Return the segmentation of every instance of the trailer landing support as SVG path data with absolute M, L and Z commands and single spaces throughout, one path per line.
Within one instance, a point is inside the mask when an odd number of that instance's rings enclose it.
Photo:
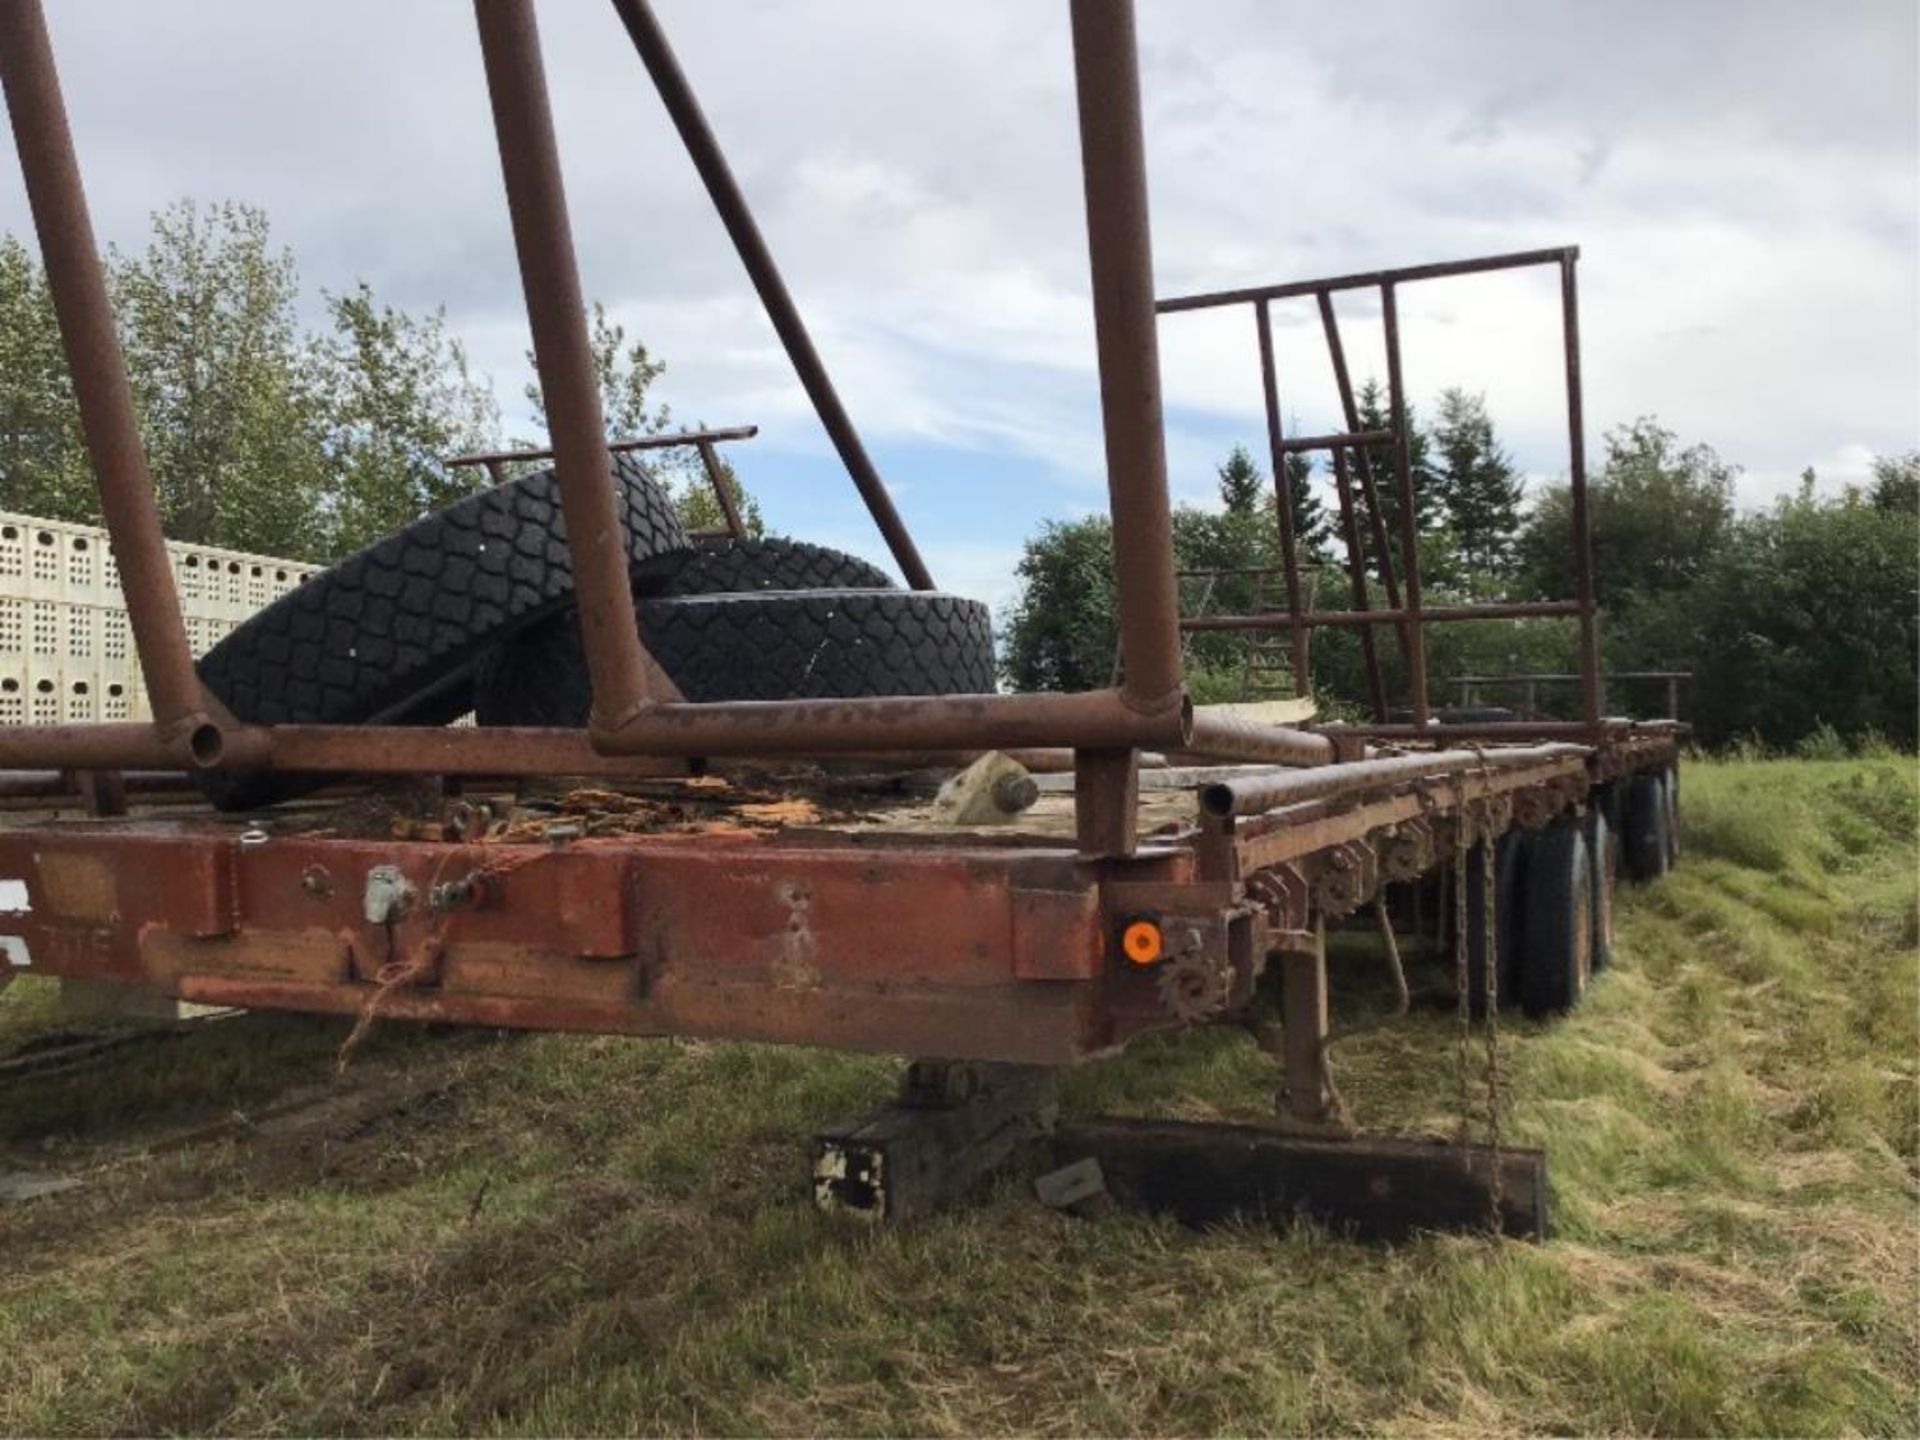
M 1056 1073 L 1046 1067 L 919 1061 L 909 1067 L 898 1099 L 814 1137 L 814 1202 L 823 1212 L 894 1225 L 917 1221 L 966 1199 L 992 1177 L 1038 1149 L 1051 1155 L 1053 1167 L 1035 1184 L 1039 1199 L 1053 1207 L 1087 1215 L 1115 1207 L 1171 1216 L 1194 1228 L 1233 1221 L 1287 1225 L 1302 1219 L 1363 1241 L 1400 1241 L 1422 1231 L 1494 1231 L 1512 1238 L 1543 1241 L 1548 1234 L 1545 1154 L 1541 1150 L 1396 1139 L 1328 1139 L 1296 1135 L 1264 1126 L 1101 1117 L 1057 1127 Z

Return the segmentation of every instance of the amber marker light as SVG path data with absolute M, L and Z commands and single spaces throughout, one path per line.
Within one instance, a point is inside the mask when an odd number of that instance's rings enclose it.
M 1157 963 L 1163 956 L 1163 934 L 1157 922 L 1147 919 L 1137 919 L 1126 923 L 1120 936 L 1121 949 L 1128 960 L 1139 967 Z

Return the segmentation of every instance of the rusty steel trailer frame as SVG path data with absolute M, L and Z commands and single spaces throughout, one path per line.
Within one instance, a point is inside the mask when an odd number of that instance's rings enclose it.
M 1584 415 L 1579 353 L 1577 247 L 1561 247 L 1161 299 L 1157 308 L 1164 315 L 1250 305 L 1253 309 L 1288 606 L 1286 612 L 1183 618 L 1182 629 L 1280 631 L 1291 637 L 1298 694 L 1311 694 L 1305 637 L 1310 626 L 1358 626 L 1374 721 L 1388 721 L 1388 703 L 1374 636 L 1377 625 L 1394 625 L 1407 673 L 1412 724 L 1425 728 L 1432 718 L 1423 626 L 1479 620 L 1576 616 L 1583 718 L 1590 727 L 1600 724 L 1602 708 L 1584 449 Z M 1558 269 L 1569 446 L 1569 487 L 1576 596 L 1572 600 L 1424 607 L 1398 307 L 1399 290 L 1407 284 L 1543 266 Z M 1342 433 L 1284 437 L 1273 347 L 1271 305 L 1278 300 L 1315 300 L 1346 428 Z M 1302 600 L 1287 456 L 1330 451 L 1353 611 L 1309 613 Z M 1389 426 L 1364 430 L 1333 298 L 1339 292 L 1378 291 L 1385 347 Z M 1389 539 L 1369 447 L 1391 446 L 1399 554 Z M 1372 608 L 1367 576 L 1369 561 L 1376 567 L 1388 602 L 1386 609 Z M 1364 506 L 1356 505 L 1352 476 L 1357 474 Z M 1368 529 L 1363 537 L 1357 518 L 1363 509 Z
M 1343 456 L 1357 444 L 1392 442 L 1406 525 L 1412 523 L 1394 287 L 1420 278 L 1520 263 L 1515 257 L 1155 303 L 1132 0 L 1069 0 L 1122 661 L 1114 686 L 1089 692 L 688 704 L 641 644 L 614 508 L 611 473 L 532 0 L 476 0 L 475 15 L 567 529 L 594 707 L 580 730 L 241 724 L 200 686 L 185 638 L 39 0 L 0 4 L 0 72 L 155 721 L 0 729 L 0 789 L 14 803 L 79 793 L 94 815 L 0 826 L 6 961 L 59 975 L 145 985 L 194 1001 L 549 1029 L 775 1040 L 1023 1065 L 1060 1065 L 1111 1052 L 1142 1032 L 1206 1018 L 1171 1006 L 1160 971 L 1123 953 L 1121 931 L 1143 918 L 1217 990 L 1210 1015 L 1244 1010 L 1273 964 L 1286 1008 L 1284 1112 L 1305 1125 L 1338 1120 L 1326 1065 L 1328 984 L 1320 924 L 1512 825 L 1544 826 L 1628 773 L 1673 763 L 1676 729 L 1601 720 L 1593 686 L 1579 725 L 1429 726 L 1421 627 L 1456 615 L 1423 605 L 1410 532 L 1397 575 L 1363 450 L 1355 450 L 1388 608 L 1373 611 L 1357 570 L 1354 612 L 1303 613 L 1292 546 L 1283 542 L 1293 645 L 1314 625 L 1395 626 L 1411 661 L 1415 725 L 1297 729 L 1191 705 L 1184 681 L 1157 355 L 1158 311 L 1251 300 L 1260 316 L 1273 454 L 1333 446 L 1350 555 L 1362 551 Z M 898 765 L 997 750 L 1021 751 L 1074 775 L 1072 837 L 821 827 L 488 839 L 447 817 L 394 835 L 317 831 L 299 808 L 237 817 L 123 812 L 187 770 L 227 767 L 447 778 L 569 776 L 667 784 L 716 758 L 874 757 Z M 829 382 L 741 193 L 645 0 L 614 0 L 825 424 L 910 585 L 932 584 Z M 1318 297 L 1337 371 L 1346 373 L 1330 294 L 1365 284 L 1380 287 L 1391 339 L 1392 429 L 1361 433 L 1346 383 L 1348 434 L 1288 439 L 1280 433 L 1266 305 L 1293 293 Z M 1207 790 L 1194 821 L 1141 835 L 1139 769 L 1148 752 L 1281 766 Z M 1578 614 L 1592 655 L 1571 251 L 1556 251 L 1564 279 L 1581 595 L 1574 601 L 1474 613 Z M 741 431 L 636 441 L 638 448 L 692 440 L 716 477 L 711 447 Z M 1384 737 L 1428 748 L 1387 756 L 1370 743 Z M 1507 750 L 1466 749 L 1479 737 L 1530 742 Z M 459 460 L 489 466 L 529 457 L 504 451 Z
M 593 701 L 585 742 L 598 756 L 668 756 L 1065 746 L 1083 753 L 1084 845 L 1090 853 L 1133 850 L 1133 775 L 1141 748 L 1194 750 L 1244 737 L 1196 734 L 1182 679 L 1159 389 L 1136 42 L 1130 5 L 1116 0 L 1073 0 L 1071 11 L 1096 328 L 1125 671 L 1116 689 L 1073 695 L 1015 695 L 685 704 L 641 644 L 616 521 L 611 474 L 532 0 L 487 0 L 474 7 L 512 226 L 549 422 Z M 423 747 L 417 733 L 391 727 L 262 727 L 238 723 L 199 685 L 179 615 L 43 14 L 38 0 L 23 0 L 0 11 L 0 72 L 112 541 L 123 575 L 138 653 L 155 703 L 153 726 L 19 726 L 0 738 L 0 768 L 224 767 L 365 773 L 415 763 L 469 773 L 539 774 L 580 741 L 565 731 L 515 746 L 480 731 L 449 731 Z M 840 410 L 761 240 L 643 0 L 618 4 L 825 419 Z M 912 584 L 929 583 L 897 542 L 902 535 L 871 467 L 848 463 Z M 1251 736 L 1238 754 L 1329 761 L 1331 743 L 1306 735 Z M 838 443 L 852 431 L 830 420 Z
M 607 443 L 607 450 L 614 454 L 693 447 L 700 459 L 702 470 L 724 519 L 722 528 L 689 531 L 690 538 L 746 540 L 749 536 L 726 478 L 725 469 L 718 453 L 718 445 L 750 439 L 758 434 L 758 426 L 749 425 L 627 437 Z M 442 462 L 449 467 L 483 467 L 496 486 L 509 478 L 508 467 L 553 458 L 551 447 L 530 447 L 450 456 Z

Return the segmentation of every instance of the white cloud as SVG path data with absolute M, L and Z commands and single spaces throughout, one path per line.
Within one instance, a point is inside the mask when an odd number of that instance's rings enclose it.
M 1262 0 L 1139 0 L 1158 277 L 1163 294 L 1562 243 L 1581 244 L 1589 446 L 1605 427 L 1647 412 L 1748 467 L 1742 497 L 1760 503 L 1812 463 L 1839 484 L 1871 453 L 1920 444 L 1916 19 L 1910 0 L 1861 0 L 1836 8 L 1773 0 L 1518 6 L 1496 0 L 1330 7 Z M 890 0 L 660 0 L 659 9 L 860 427 L 878 452 L 938 450 L 1029 477 L 1018 502 L 925 546 L 956 546 L 951 569 L 1003 594 L 1008 531 L 1099 502 L 1103 477 L 1065 6 L 1020 0 L 905 6 Z M 51 21 L 100 234 L 137 245 L 147 212 L 183 194 L 263 203 L 312 284 L 337 288 L 364 274 L 386 298 L 416 308 L 442 303 L 513 411 L 523 377 L 524 324 L 470 7 L 459 2 L 268 7 L 237 0 L 54 0 Z M 547 4 L 540 10 L 584 279 L 670 366 L 665 392 L 683 418 L 763 424 L 753 466 L 817 466 L 826 444 L 623 34 L 605 6 Z M 1446 383 L 1482 389 L 1523 467 L 1552 475 L 1566 464 L 1554 297 L 1547 279 L 1496 277 L 1405 292 L 1408 381 L 1423 402 Z M 1169 319 L 1161 336 L 1176 492 L 1205 495 L 1220 434 L 1263 434 L 1250 319 L 1233 314 Z M 1333 422 L 1331 387 L 1312 309 L 1279 308 L 1276 345 L 1287 411 L 1315 429 Z M 1357 374 L 1382 370 L 1367 297 L 1341 303 Z M 16 173 L 0 165 L 0 225 L 28 228 Z M 820 511 L 821 524 L 855 533 L 860 519 L 843 497 Z M 902 503 L 911 522 L 935 497 L 916 487 Z

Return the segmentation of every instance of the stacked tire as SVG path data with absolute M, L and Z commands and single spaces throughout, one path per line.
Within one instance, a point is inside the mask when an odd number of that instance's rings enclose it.
M 307 580 L 227 635 L 198 662 L 202 683 L 236 720 L 250 724 L 443 725 L 471 712 L 481 724 L 575 726 L 586 723 L 590 695 L 558 483 L 550 469 L 482 491 L 426 517 Z M 693 701 L 977 693 L 993 689 L 994 663 L 988 610 L 979 603 L 951 595 L 897 590 L 877 567 L 831 548 L 782 539 L 694 543 L 678 521 L 670 499 L 630 456 L 616 456 L 614 470 L 620 524 L 643 642 L 686 697 Z M 251 809 L 306 793 L 327 777 L 279 772 L 211 771 L 197 779 L 221 809 Z
M 635 596 L 641 640 L 689 702 L 983 693 L 994 688 L 990 615 L 983 604 L 947 594 L 898 590 L 872 565 L 834 549 L 788 540 L 727 541 L 686 556 L 656 593 Z M 476 716 L 482 725 L 576 726 L 586 723 L 591 697 L 577 617 L 564 612 L 503 642 L 483 662 L 476 683 Z

